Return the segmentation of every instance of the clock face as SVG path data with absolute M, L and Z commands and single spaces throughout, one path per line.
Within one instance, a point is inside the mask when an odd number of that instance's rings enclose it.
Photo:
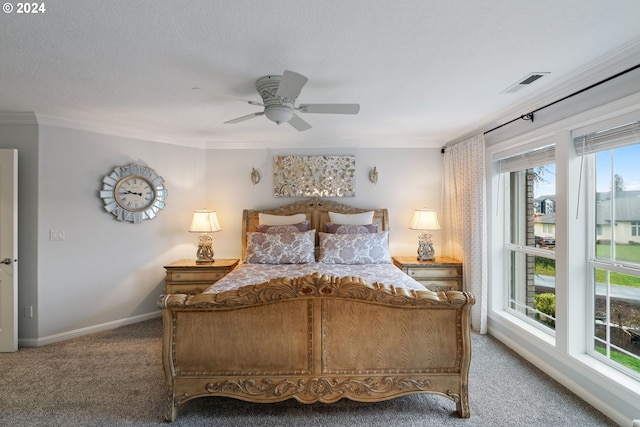
M 159 210 L 165 207 L 164 200 L 167 194 L 163 179 L 153 169 L 136 164 L 116 167 L 111 173 L 103 178 L 100 196 L 104 203 L 104 209 L 115 216 L 117 220 L 136 223 L 155 218 Z
M 122 208 L 132 212 L 139 212 L 149 208 L 154 202 L 156 197 L 156 193 L 152 183 L 145 178 L 139 175 L 131 175 L 120 180 L 117 184 L 114 191 L 116 201 Z

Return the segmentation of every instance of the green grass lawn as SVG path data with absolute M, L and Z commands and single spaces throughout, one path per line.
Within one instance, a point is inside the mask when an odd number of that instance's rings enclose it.
M 626 355 L 626 354 L 622 353 L 612 350 L 611 353 L 611 359 L 635 371 L 640 372 L 640 359 Z M 600 354 L 606 355 L 605 349 L 600 347 L 596 347 L 596 349 Z
M 635 262 L 640 263 L 640 245 L 616 245 L 616 259 Z M 611 249 L 611 245 L 603 244 L 599 244 L 596 248 L 597 256 L 603 258 L 609 258 Z
M 616 258 L 622 260 L 632 261 L 640 263 L 640 245 L 616 245 Z M 610 272 L 610 283 L 617 285 L 635 287 L 640 288 L 640 277 L 632 276 L 614 272 Z M 537 257 L 536 258 L 535 274 L 555 276 L 555 261 Z M 610 252 L 610 245 L 597 245 L 597 257 L 608 257 Z M 596 272 L 596 282 L 606 282 L 606 271 L 599 269 Z
M 616 259 L 636 262 L 640 262 L 640 245 L 617 245 L 615 249 L 616 251 Z M 633 276 L 612 272 L 610 274 L 610 283 L 623 286 L 640 287 L 640 278 Z M 597 257 L 608 258 L 611 250 L 611 245 L 597 245 L 596 249 Z M 606 282 L 606 271 L 598 269 L 596 272 L 596 282 Z

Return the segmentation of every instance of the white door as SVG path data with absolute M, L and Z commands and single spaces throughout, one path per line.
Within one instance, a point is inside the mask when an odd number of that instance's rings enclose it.
M 18 334 L 17 309 L 18 290 L 17 285 L 17 208 L 17 149 L 0 149 L 0 352 L 11 352 L 17 350 L 17 338 Z

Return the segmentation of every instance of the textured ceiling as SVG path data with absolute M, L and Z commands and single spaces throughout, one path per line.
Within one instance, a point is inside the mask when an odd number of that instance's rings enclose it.
M 586 70 L 602 67 L 614 52 L 640 51 L 640 8 L 637 0 L 542 0 L 519 2 L 512 0 L 471 1 L 453 0 L 298 0 L 152 1 L 111 0 L 107 1 L 59 0 L 44 2 L 47 12 L 36 14 L 3 13 L 0 17 L 0 111 L 17 112 L 33 111 L 44 122 L 184 145 L 212 147 L 438 146 L 490 123 L 509 120 L 506 113 L 531 104 L 539 95 L 567 88 Z M 305 103 L 360 103 L 359 115 L 300 114 L 314 128 L 300 133 L 287 124 L 278 126 L 261 116 L 235 125 L 222 122 L 261 110 L 246 101 L 260 101 L 254 81 L 265 74 L 281 74 L 287 68 L 310 78 L 297 101 Z M 513 94 L 500 92 L 532 72 L 551 72 L 532 85 Z

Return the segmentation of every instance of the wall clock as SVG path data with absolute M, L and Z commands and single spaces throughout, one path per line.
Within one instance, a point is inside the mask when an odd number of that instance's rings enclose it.
M 136 164 L 115 167 L 109 175 L 103 177 L 100 195 L 104 203 L 104 209 L 115 216 L 116 220 L 137 223 L 155 218 L 159 210 L 164 209 L 167 190 L 164 186 L 164 180 L 152 168 Z

